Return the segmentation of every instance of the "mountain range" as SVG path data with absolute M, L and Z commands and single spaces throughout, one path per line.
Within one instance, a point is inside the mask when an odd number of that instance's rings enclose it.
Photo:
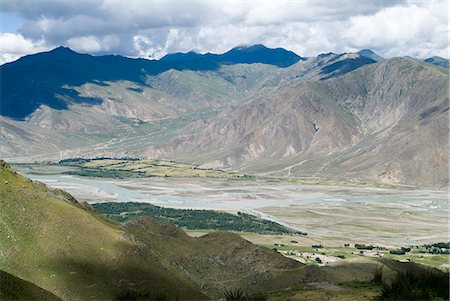
M 26 56 L 14 62 L 0 66 L 1 81 L 0 132 L 0 157 L 19 162 L 82 156 L 148 156 L 195 163 L 205 168 L 217 168 L 273 176 L 295 176 L 421 186 L 443 187 L 448 184 L 447 166 L 448 104 L 448 60 L 436 57 L 424 60 L 407 57 L 385 59 L 368 49 L 353 53 L 329 53 L 307 58 L 281 48 L 271 49 L 261 45 L 237 47 L 223 54 L 201 54 L 193 52 L 169 54 L 159 60 L 133 59 L 114 55 L 98 56 L 77 53 L 61 46 L 49 52 Z

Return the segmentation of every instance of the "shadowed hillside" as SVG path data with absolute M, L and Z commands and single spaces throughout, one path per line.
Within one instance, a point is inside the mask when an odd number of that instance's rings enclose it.
M 37 286 L 29 282 L 13 276 L 11 274 L 1 271 L 0 272 L 0 300 L 7 301 L 21 301 L 25 300 L 30 301 L 34 300 L 39 301 L 45 300 L 46 301 L 61 301 L 61 299 Z
M 77 53 L 66 47 L 58 47 L 51 51 L 28 56 L 21 58 L 17 61 L 0 66 L 0 71 L 2 75 L 1 88 L 2 103 L 0 110 L 0 115 L 18 119 L 23 119 L 32 113 L 42 105 L 55 109 L 67 109 L 72 102 L 93 105 L 101 104 L 101 98 L 80 95 L 73 87 L 80 86 L 87 83 L 96 83 L 108 81 L 129 81 L 146 86 L 146 76 L 151 75 L 157 75 L 171 69 L 178 70 L 209 71 L 218 69 L 222 64 L 255 63 L 261 63 L 285 67 L 297 63 L 301 58 L 294 53 L 281 48 L 271 49 L 261 45 L 256 46 L 235 48 L 224 54 L 208 54 L 204 55 L 193 53 L 167 55 L 160 60 L 134 59 L 114 55 L 98 56 Z

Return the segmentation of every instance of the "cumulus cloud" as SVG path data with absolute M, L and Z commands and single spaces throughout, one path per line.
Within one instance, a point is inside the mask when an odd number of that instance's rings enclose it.
M 0 64 L 16 60 L 22 56 L 29 54 L 45 51 L 51 48 L 46 44 L 45 40 L 41 39 L 36 41 L 26 38 L 20 34 L 10 33 L 1 33 L 1 37 L 0 50 L 1 48 L 0 57 Z
M 22 38 L 35 46 L 66 45 L 78 51 L 93 53 L 113 53 L 136 57 L 158 58 L 170 52 L 195 50 L 201 52 L 224 52 L 237 45 L 261 43 L 271 47 L 284 47 L 304 56 L 311 56 L 330 51 L 337 52 L 351 51 L 362 48 L 372 48 L 387 57 L 405 55 L 424 57 L 432 55 L 448 56 L 448 1 L 422 1 L 402 0 L 382 1 L 374 0 L 314 1 L 310 0 L 294 1 L 242 1 L 230 0 L 217 2 L 184 0 L 170 1 L 151 0 L 147 1 L 135 0 L 124 1 L 110 0 L 98 0 L 78 2 L 66 0 L 29 1 L 21 0 L 4 0 L 1 11 L 21 17 L 24 21 L 18 32 L 11 34 Z
M 100 37 L 92 36 L 94 35 L 88 35 L 90 36 L 85 36 L 70 38 L 67 42 L 69 47 L 76 51 L 83 52 L 93 53 L 103 51 L 109 51 L 119 46 L 120 44 L 120 39 L 116 36 L 112 35 L 108 35 Z
M 448 17 L 443 17 L 441 12 L 448 10 L 447 4 L 442 3 L 433 3 L 426 7 L 420 7 L 414 4 L 406 7 L 400 7 L 400 6 L 384 9 L 373 15 L 369 16 L 358 16 L 350 18 L 350 22 L 349 29 L 344 32 L 344 37 L 354 46 L 358 48 L 365 48 L 370 47 L 381 50 L 388 56 L 393 56 L 400 55 L 405 52 L 410 55 L 423 57 L 437 54 L 448 56 L 446 52 L 448 49 Z

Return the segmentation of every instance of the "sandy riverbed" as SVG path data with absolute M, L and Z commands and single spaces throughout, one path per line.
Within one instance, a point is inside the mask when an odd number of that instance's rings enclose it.
M 353 242 L 366 242 L 387 245 L 417 244 L 448 240 L 448 203 L 446 191 L 428 190 L 416 190 L 310 185 L 299 185 L 281 181 L 249 180 L 221 180 L 198 178 L 177 179 L 173 178 L 143 178 L 118 180 L 114 179 L 84 178 L 60 175 L 26 175 L 32 178 L 69 192 L 80 200 L 89 202 L 120 201 L 129 201 L 148 202 L 156 205 L 175 208 L 209 209 L 228 211 L 247 211 L 269 219 L 273 219 L 301 230 L 308 232 L 310 238 L 336 243 Z

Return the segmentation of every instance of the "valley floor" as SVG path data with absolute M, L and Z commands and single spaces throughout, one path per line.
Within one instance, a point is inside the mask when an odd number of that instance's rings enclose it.
M 84 177 L 62 174 L 68 167 L 52 167 L 36 165 L 34 166 L 17 166 L 18 170 L 33 179 L 38 180 L 54 187 L 66 190 L 79 200 L 94 203 L 109 201 L 126 202 L 124 201 L 145 202 L 164 207 L 186 209 L 207 209 L 231 212 L 241 211 L 257 215 L 263 218 L 273 220 L 289 227 L 309 233 L 299 242 L 303 245 L 320 244 L 330 246 L 341 246 L 347 243 L 361 243 L 392 247 L 447 241 L 449 233 L 447 228 L 448 210 L 447 191 L 342 186 L 330 185 L 300 185 L 281 180 L 190 178 L 152 177 L 116 179 Z
M 79 229 L 67 223 L 67 218 L 77 222 L 89 220 L 98 227 L 108 226 L 108 233 L 121 241 L 128 241 L 129 234 L 158 254 L 189 270 L 188 275 L 199 277 L 195 283 L 209 283 L 207 288 L 202 287 L 207 296 L 223 296 L 223 273 L 235 275 L 229 287 L 233 288 L 240 284 L 250 289 L 255 281 L 259 284 L 257 291 L 265 292 L 264 300 L 370 300 L 382 294 L 382 282 L 375 282 L 377 269 L 383 267 L 383 280 L 392 281 L 400 271 L 413 269 L 420 275 L 431 266 L 448 272 L 448 243 L 431 246 L 422 246 L 426 242 L 447 241 L 446 226 L 448 206 L 444 191 L 314 185 L 301 185 L 279 180 L 149 177 L 120 179 L 83 177 L 61 173 L 63 168 L 37 166 L 19 166 L 19 172 L 31 178 L 71 193 L 79 200 L 93 204 L 107 202 L 144 202 L 172 208 L 211 209 L 233 213 L 243 211 L 276 221 L 290 227 L 305 230 L 308 236 L 295 233 L 271 235 L 245 232 L 228 233 L 208 230 L 186 231 L 191 237 L 172 224 L 162 224 L 150 218 L 140 217 L 119 225 L 104 218 L 91 211 L 94 207 L 82 205 L 65 215 L 47 213 L 52 227 L 66 227 L 58 241 L 68 241 L 68 230 Z M 51 200 L 48 205 L 71 207 L 69 195 L 61 191 L 51 192 L 46 186 L 29 181 L 6 168 L 2 182 L 4 193 L 12 202 L 3 204 L 6 214 L 14 208 L 27 226 L 29 221 L 38 222 L 39 218 L 31 218 L 26 215 L 40 211 L 26 207 L 31 203 L 38 208 L 42 208 L 43 201 L 30 202 L 31 186 Z M 69 246 L 84 249 L 81 244 L 96 244 L 96 240 L 85 240 L 83 235 L 73 235 L 78 239 Z M 107 240 L 88 249 L 103 253 Z M 47 227 L 30 225 L 30 232 L 40 228 L 48 236 Z M 69 265 L 67 272 L 73 277 L 79 273 L 72 268 L 78 265 Z M 402 255 L 392 254 L 392 250 L 402 251 L 406 246 L 412 246 Z M 6 260 L 3 267 L 7 273 L 14 270 Z M 124 259 L 138 253 L 127 251 Z M 41 286 L 48 290 L 49 284 L 44 281 Z M 256 272 L 245 278 L 241 273 Z M 136 257 L 135 265 L 145 262 Z M 74 218 L 74 214 L 81 214 L 84 218 Z M 91 261 L 99 258 L 88 254 Z M 85 271 L 87 275 L 95 269 L 90 268 Z M 266 278 L 267 273 L 273 274 L 273 278 Z M 122 228 L 130 232 L 120 234 Z M 18 235 L 24 231 L 10 231 Z M 54 277 L 60 281 L 66 278 Z

